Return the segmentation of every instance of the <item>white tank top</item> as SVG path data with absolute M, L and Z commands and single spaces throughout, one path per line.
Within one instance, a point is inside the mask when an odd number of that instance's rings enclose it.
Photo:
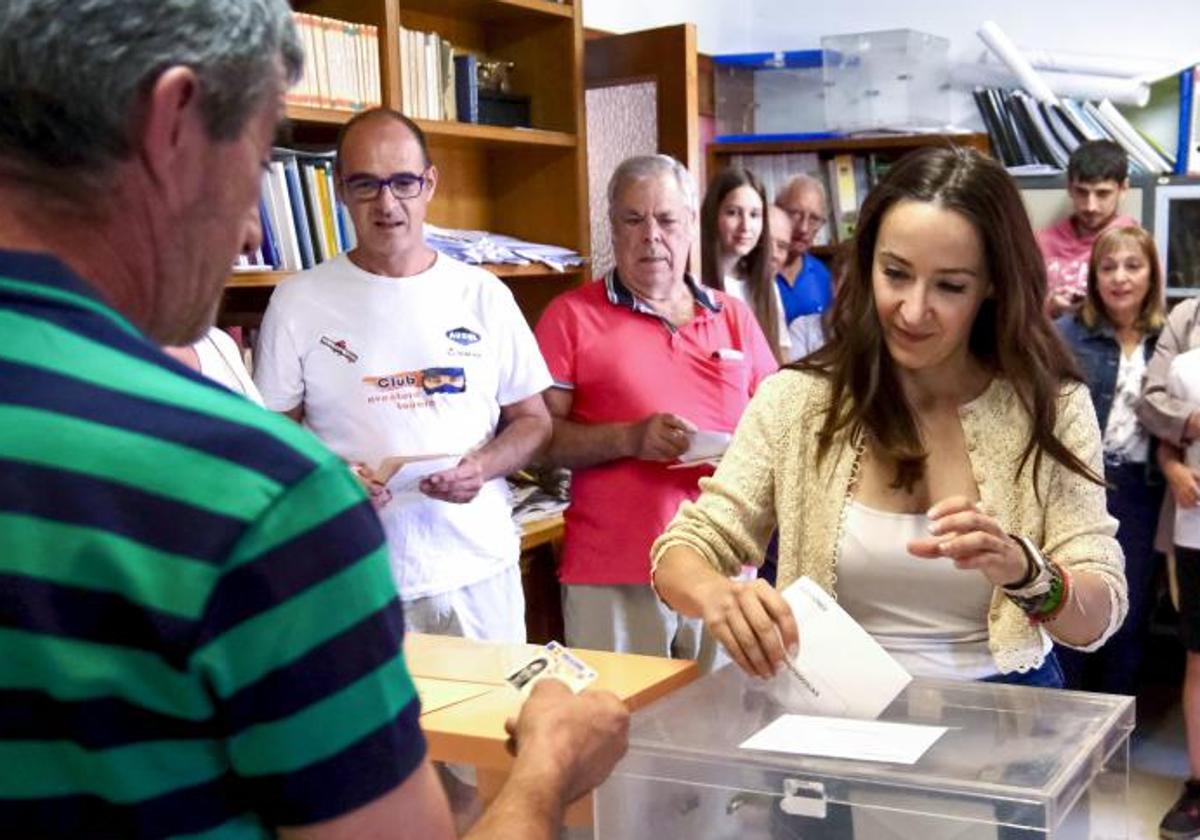
M 839 604 L 912 675 L 973 681 L 999 673 L 988 647 L 987 621 L 993 590 L 991 583 L 978 571 L 957 569 L 949 558 L 925 559 L 910 554 L 905 547 L 911 539 L 928 536 L 929 518 L 923 514 L 903 514 L 879 511 L 852 500 L 848 504 L 840 548 L 836 588 Z

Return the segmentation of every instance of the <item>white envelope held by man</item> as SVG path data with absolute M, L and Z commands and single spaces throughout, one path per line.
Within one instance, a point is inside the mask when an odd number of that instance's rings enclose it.
M 697 430 L 691 433 L 688 448 L 679 457 L 677 463 L 670 465 L 668 469 L 678 469 L 692 467 L 702 464 L 716 465 L 728 447 L 732 437 L 731 433 L 715 430 Z
M 770 683 L 770 693 L 791 712 L 826 716 L 874 719 L 889 705 L 911 680 L 911 675 L 898 663 L 812 579 L 803 577 L 781 592 L 793 611 L 799 631 L 799 653 Z
M 385 484 L 387 488 L 394 496 L 406 493 L 418 493 L 420 481 L 427 476 L 456 466 L 463 457 L 461 453 L 438 453 L 429 454 L 394 456 L 383 459 L 375 470 L 375 477 Z

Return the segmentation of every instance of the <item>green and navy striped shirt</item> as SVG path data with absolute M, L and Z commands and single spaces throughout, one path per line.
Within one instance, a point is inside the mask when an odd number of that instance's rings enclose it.
M 403 620 L 377 519 L 356 481 L 340 461 L 303 429 L 242 399 L 169 359 L 56 259 L 0 250 L 0 832 L 11 837 L 118 837 L 261 838 L 275 825 L 297 825 L 332 818 L 370 801 L 401 783 L 425 758 L 416 693 L 402 657 Z

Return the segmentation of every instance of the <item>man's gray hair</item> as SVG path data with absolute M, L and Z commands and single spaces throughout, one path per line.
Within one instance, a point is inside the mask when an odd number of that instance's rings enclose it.
M 826 187 L 822 180 L 806 173 L 803 173 L 790 177 L 778 191 L 775 197 L 775 203 L 778 207 L 780 202 L 794 193 L 815 192 L 821 197 L 823 203 L 828 207 L 828 199 Z
M 617 198 L 630 181 L 666 176 L 674 178 L 689 210 L 695 215 L 698 209 L 697 188 L 691 174 L 683 164 L 671 156 L 660 154 L 630 157 L 617 166 L 610 179 L 607 190 L 608 210 L 611 220 Z
M 0 0 L 0 157 L 40 170 L 102 171 L 131 154 L 131 137 L 141 116 L 142 99 L 161 73 L 173 66 L 189 66 L 199 76 L 199 103 L 208 133 L 215 140 L 229 140 L 239 135 L 256 109 L 275 88 L 280 64 L 289 83 L 299 76 L 304 54 L 286 0 Z

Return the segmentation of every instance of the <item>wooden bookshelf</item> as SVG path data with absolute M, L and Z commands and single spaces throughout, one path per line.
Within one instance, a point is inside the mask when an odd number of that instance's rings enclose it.
M 976 149 L 985 154 L 991 153 L 988 135 L 984 133 L 950 133 L 946 134 L 881 135 L 841 137 L 817 140 L 729 142 L 708 144 L 706 173 L 710 180 L 721 170 L 729 166 L 735 156 L 768 158 L 775 155 L 802 154 L 815 155 L 821 164 L 823 174 L 827 163 L 837 156 L 847 154 L 860 158 L 868 156 L 895 159 L 912 150 L 925 147 L 963 146 Z M 833 257 L 840 242 L 817 246 L 812 249 L 813 255 L 827 261 Z M 830 194 L 830 236 L 836 237 L 833 225 L 834 197 Z M 857 201 L 860 207 L 864 196 L 858 194 Z M 751 163 L 746 164 L 752 171 L 756 167 Z M 823 178 L 829 188 L 828 178 Z
M 418 121 L 427 136 L 431 156 L 441 175 L 438 190 L 429 210 L 429 222 L 440 226 L 493 232 L 574 249 L 587 258 L 590 251 L 583 86 L 583 44 L 580 3 L 539 0 L 291 0 L 295 10 L 378 27 L 383 104 L 402 110 L 399 27 L 437 32 L 458 48 L 514 63 L 513 92 L 530 97 L 532 129 L 429 120 Z M 585 281 L 586 268 L 558 273 L 541 266 L 487 266 L 509 284 L 527 316 L 533 321 L 553 296 Z M 297 141 L 332 145 L 337 129 L 356 112 L 290 105 L 286 111 Z M 227 289 L 268 289 L 286 275 L 282 271 L 232 274 Z
M 285 271 L 238 271 L 232 273 L 226 284 L 226 289 L 245 288 L 262 288 L 273 287 L 291 274 Z
M 288 104 L 285 109 L 285 116 L 291 123 L 339 126 L 346 122 L 355 115 L 356 111 L 342 109 Z
M 534 20 L 547 17 L 570 20 L 575 17 L 574 5 L 543 0 L 401 0 L 401 6 L 408 10 L 487 22 L 521 20 Z
M 921 147 L 955 145 L 971 147 L 990 155 L 990 143 L 986 133 L 955 133 L 948 134 L 885 135 L 790 141 L 759 141 L 728 143 L 711 143 L 708 147 L 708 160 L 711 173 L 714 163 L 719 169 L 729 157 L 736 154 L 770 154 L 811 152 L 830 156 L 843 153 L 901 153 Z
M 431 142 L 447 146 L 517 146 L 563 148 L 572 149 L 578 147 L 579 139 L 574 133 L 531 128 L 514 128 L 448 121 L 416 120 Z

